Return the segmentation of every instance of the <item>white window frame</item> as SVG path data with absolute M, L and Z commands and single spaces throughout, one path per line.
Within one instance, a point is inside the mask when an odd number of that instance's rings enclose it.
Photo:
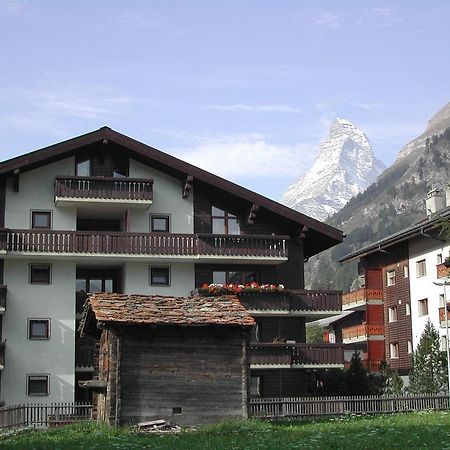
M 426 276 L 427 274 L 426 261 L 425 259 L 421 259 L 423 260 L 416 261 L 416 278 L 420 278 Z
M 396 283 L 396 271 L 394 270 L 388 270 L 386 274 L 386 285 L 387 287 L 394 286 Z
M 426 298 L 418 300 L 418 316 L 420 317 L 425 316 L 429 314 L 428 309 L 428 300 L 429 299 Z M 426 306 L 426 310 L 425 312 L 425 308 Z
M 393 343 L 390 343 L 390 358 L 393 359 L 398 359 L 399 357 L 399 343 L 397 342 Z
M 388 308 L 388 315 L 389 321 L 390 323 L 397 322 L 398 320 L 398 307 L 396 306 L 391 306 L 389 307 Z

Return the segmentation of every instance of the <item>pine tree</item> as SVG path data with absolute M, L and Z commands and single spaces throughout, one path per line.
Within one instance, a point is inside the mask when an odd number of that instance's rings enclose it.
M 346 377 L 347 391 L 348 395 L 367 395 L 369 392 L 369 380 L 367 371 L 362 364 L 361 358 L 356 351 L 352 356 L 349 368 L 346 372 Z
M 404 383 L 397 370 L 394 369 L 384 361 L 380 365 L 380 377 L 384 380 L 383 393 L 389 395 L 401 395 L 404 390 Z
M 409 378 L 410 382 L 408 391 L 413 394 L 436 394 L 446 390 L 447 382 L 447 366 L 445 353 L 440 351 L 439 335 L 432 323 L 428 321 L 422 334 L 417 348 L 413 354 L 412 369 Z

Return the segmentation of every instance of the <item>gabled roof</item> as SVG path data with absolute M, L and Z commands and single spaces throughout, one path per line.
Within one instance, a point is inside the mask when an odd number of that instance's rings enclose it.
M 119 324 L 165 325 L 197 326 L 202 325 L 241 326 L 252 326 L 256 323 L 239 301 L 236 296 L 207 297 L 179 297 L 134 295 L 110 293 L 98 293 L 89 296 L 84 310 L 81 326 L 82 331 L 87 327 L 88 316 L 93 314 L 97 322 L 104 325 Z
M 442 220 L 446 220 L 450 219 L 450 207 L 448 207 L 443 210 L 438 212 L 435 216 L 423 220 L 415 224 L 376 242 L 349 254 L 338 261 L 342 262 L 346 262 L 384 250 L 392 246 L 416 237 L 421 235 L 431 237 L 426 234 L 439 228 Z M 444 241 L 443 236 L 436 236 L 436 232 L 432 238 Z
M 181 179 L 192 176 L 194 187 L 197 183 L 215 188 L 246 201 L 250 205 L 255 204 L 277 217 L 289 222 L 292 227 L 297 227 L 299 235 L 306 231 L 308 237 L 305 249 L 305 257 L 314 255 L 341 242 L 343 238 L 342 231 L 294 210 L 238 185 L 190 164 L 106 127 L 103 127 L 95 131 L 26 154 L 0 163 L 0 177 L 10 176 L 17 170 L 24 172 L 75 154 L 79 150 L 94 144 L 99 144 L 105 139 L 124 148 L 132 155 L 145 163 L 152 164 L 157 168 Z

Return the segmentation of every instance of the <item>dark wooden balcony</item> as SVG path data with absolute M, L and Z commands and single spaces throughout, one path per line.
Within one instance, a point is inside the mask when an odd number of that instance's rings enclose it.
M 304 343 L 294 344 L 264 343 L 252 343 L 249 350 L 251 368 L 312 368 L 343 367 L 344 363 L 344 351 L 342 345 L 332 344 L 308 344 Z
M 288 290 L 277 292 L 242 292 L 238 294 L 239 299 L 246 309 L 255 315 L 305 315 L 312 315 L 315 319 L 337 314 L 341 311 L 342 295 L 341 291 L 296 290 Z
M 7 286 L 3 285 L 0 285 L 0 314 L 3 314 L 6 310 L 6 304 L 7 290 Z
M 384 325 L 376 325 L 360 324 L 355 326 L 347 327 L 342 329 L 342 339 L 344 343 L 358 342 L 367 340 L 374 336 L 378 337 L 376 338 L 384 337 Z
M 437 276 L 438 279 L 443 278 L 450 277 L 450 267 L 448 267 L 443 263 L 436 266 Z
M 383 291 L 380 289 L 370 289 L 362 288 L 352 292 L 344 294 L 342 297 L 342 310 L 348 310 L 365 308 L 368 303 L 374 303 L 378 302 L 381 304 L 383 300 Z
M 71 204 L 88 200 L 96 202 L 96 200 L 117 202 L 142 204 L 147 207 L 152 203 L 153 197 L 153 179 L 106 177 L 58 176 L 55 180 L 55 204 Z
M 76 368 L 87 369 L 93 369 L 95 362 L 95 345 L 82 345 L 80 346 L 76 346 L 75 353 L 75 364 Z
M 48 254 L 115 256 L 146 257 L 184 257 L 199 260 L 203 259 L 207 260 L 248 259 L 254 262 L 258 260 L 268 263 L 273 262 L 281 262 L 287 259 L 288 254 L 286 242 L 290 238 L 286 236 L 267 236 L 253 235 L 238 236 L 232 235 L 188 234 L 144 233 L 109 232 L 37 230 L 17 230 L 1 229 L 0 234 L 0 250 L 5 253 Z

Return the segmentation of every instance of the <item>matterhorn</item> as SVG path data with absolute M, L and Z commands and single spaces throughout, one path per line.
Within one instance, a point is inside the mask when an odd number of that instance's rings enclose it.
M 372 148 L 365 134 L 346 119 L 338 118 L 331 124 L 329 136 L 321 143 L 319 153 L 312 167 L 292 185 L 288 187 L 282 198 L 281 202 L 287 206 L 319 220 L 324 220 L 342 208 L 352 197 L 365 190 L 385 168 L 384 164 L 375 158 Z

